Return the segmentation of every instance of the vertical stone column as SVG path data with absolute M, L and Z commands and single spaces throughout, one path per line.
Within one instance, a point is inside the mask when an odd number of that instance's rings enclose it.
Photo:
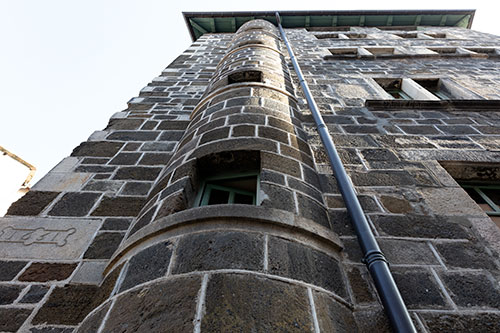
M 114 293 L 91 313 L 79 329 L 84 333 L 102 324 L 102 332 L 169 331 L 252 331 L 281 330 L 303 332 L 317 329 L 347 331 L 355 330 L 348 293 L 340 260 L 341 244 L 336 234 L 332 231 L 321 193 L 320 184 L 297 110 L 297 104 L 276 28 L 267 21 L 255 20 L 243 25 L 234 36 L 232 44 L 220 62 L 205 93 L 192 113 L 190 122 L 163 174 L 157 182 L 141 212 L 132 224 L 123 243 L 110 260 L 105 273 L 119 276 Z M 259 175 L 256 205 L 229 204 L 197 206 L 204 179 L 229 172 L 244 172 L 254 171 Z

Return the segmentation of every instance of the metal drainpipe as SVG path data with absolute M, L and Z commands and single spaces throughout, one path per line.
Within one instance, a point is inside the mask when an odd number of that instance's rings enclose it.
M 278 25 L 282 38 L 285 43 L 294 68 L 298 76 L 300 84 L 303 90 L 317 127 L 322 142 L 325 148 L 342 196 L 352 221 L 364 256 L 363 261 L 366 265 L 375 283 L 376 288 L 382 301 L 383 305 L 391 323 L 392 327 L 395 332 L 416 332 L 415 328 L 395 282 L 389 269 L 388 263 L 377 242 L 372 232 L 364 214 L 349 178 L 344 168 L 328 130 L 319 111 L 316 103 L 303 76 L 302 72 L 289 43 L 281 24 L 279 13 L 275 12 Z

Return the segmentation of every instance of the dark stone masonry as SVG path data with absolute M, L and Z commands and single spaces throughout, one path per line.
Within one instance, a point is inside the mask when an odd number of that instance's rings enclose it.
M 272 13 L 221 13 L 217 15 L 184 13 L 194 43 L 128 102 L 128 108 L 112 115 L 107 128 L 95 132 L 45 176 L 0 219 L 0 332 L 391 332 L 391 327 L 363 258 L 362 252 L 303 92 Z M 500 37 L 469 30 L 474 11 L 397 12 L 313 12 L 281 13 L 286 33 L 379 245 L 390 263 L 391 271 L 418 332 L 500 332 L 500 90 Z

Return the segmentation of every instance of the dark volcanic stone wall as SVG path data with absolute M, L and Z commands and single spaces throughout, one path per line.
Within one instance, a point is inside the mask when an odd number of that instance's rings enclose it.
M 126 110 L 114 114 L 105 130 L 95 132 L 9 209 L 7 217 L 0 219 L 0 332 L 113 332 L 198 331 L 384 332 L 391 331 L 371 280 L 362 262 L 359 246 L 286 51 L 273 24 L 257 20 L 247 23 L 235 34 L 204 34 L 132 100 Z M 500 181 L 499 38 L 459 28 L 419 28 L 418 32 L 355 27 L 347 31 L 287 30 L 287 34 L 384 253 L 419 332 L 500 332 L 499 264 L 500 231 L 455 181 L 479 180 Z M 220 205 L 196 207 L 196 198 L 206 177 L 227 171 L 259 171 L 258 205 Z M 390 99 L 373 80 L 379 78 L 443 79 L 454 85 L 459 95 L 452 101 L 402 101 Z M 373 48 L 394 48 L 390 55 L 375 55 L 365 52 Z M 329 49 L 357 49 L 355 57 Z M 439 48 L 457 49 L 437 52 Z

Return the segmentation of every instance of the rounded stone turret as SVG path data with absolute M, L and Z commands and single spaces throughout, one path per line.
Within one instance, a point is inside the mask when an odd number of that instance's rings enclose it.
M 127 332 L 146 328 L 150 320 L 165 331 L 231 331 L 235 326 L 244 331 L 255 329 L 262 330 L 304 331 L 312 328 L 311 302 L 320 302 L 324 308 L 331 306 L 348 319 L 352 316 L 340 261 L 341 243 L 331 227 L 320 189 L 320 183 L 297 107 L 297 102 L 276 27 L 267 21 L 255 20 L 242 25 L 235 35 L 225 55 L 216 68 L 205 93 L 192 113 L 190 122 L 164 173 L 153 189 L 146 204 L 129 229 L 126 239 L 111 259 L 106 269 L 105 274 L 120 274 L 114 295 L 87 317 L 80 331 L 92 322 L 102 319 L 109 306 L 113 304 L 103 330 L 113 332 L 122 327 Z

